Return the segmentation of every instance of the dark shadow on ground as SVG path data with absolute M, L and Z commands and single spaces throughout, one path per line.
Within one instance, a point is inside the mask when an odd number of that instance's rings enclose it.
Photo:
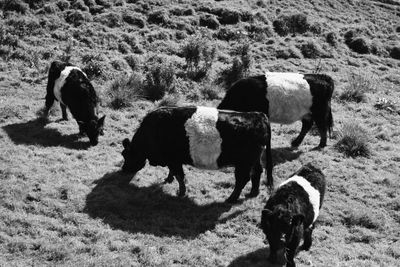
M 279 147 L 277 148 L 273 148 L 271 149 L 272 159 L 273 165 L 276 166 L 284 163 L 290 161 L 292 161 L 298 158 L 303 152 L 293 148 L 289 147 Z M 265 149 L 262 155 L 262 162 L 265 169 Z
M 185 238 L 192 238 L 208 230 L 214 229 L 216 224 L 224 222 L 239 215 L 242 212 L 236 212 L 222 220 L 218 220 L 221 214 L 230 210 L 232 206 L 226 203 L 216 202 L 210 204 L 202 205 L 197 204 L 192 200 L 188 198 L 180 198 L 163 192 L 161 184 L 156 184 L 146 187 L 139 187 L 135 185 L 133 180 L 129 185 L 119 182 L 128 176 L 118 171 L 107 174 L 95 182 L 96 185 L 86 198 L 86 205 L 84 211 L 93 218 L 100 218 L 113 228 L 134 233 L 143 233 L 152 234 L 158 236 L 179 236 Z
M 2 127 L 11 139 L 15 144 L 40 145 L 46 147 L 52 147 L 61 146 L 72 149 L 87 149 L 90 145 L 89 140 L 85 141 L 79 141 L 80 136 L 77 134 L 68 135 L 64 135 L 55 129 L 50 128 L 46 128 L 46 122 L 42 119 L 38 118 L 27 122 L 17 123 L 7 125 Z
M 283 259 L 278 263 L 274 264 L 269 262 L 267 258 L 269 254 L 269 248 L 265 247 L 241 256 L 233 260 L 228 266 L 229 267 L 280 267 L 284 265 L 284 263 Z

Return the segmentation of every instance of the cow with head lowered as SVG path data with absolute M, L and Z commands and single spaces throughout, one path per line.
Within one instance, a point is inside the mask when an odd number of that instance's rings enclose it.
M 184 107 L 162 107 L 148 113 L 144 118 L 131 141 L 124 139 L 123 144 L 124 149 L 122 153 L 124 158 L 123 171 L 135 174 L 145 166 L 147 159 L 152 166 L 167 166 L 170 172 L 165 182 L 172 182 L 175 176 L 179 184 L 179 196 L 184 196 L 186 191 L 184 180 L 183 164 L 187 164 L 204 169 L 218 169 L 225 166 L 235 166 L 235 187 L 227 202 L 235 202 L 239 197 L 242 190 L 251 178 L 252 186 L 251 192 L 246 196 L 253 197 L 258 196 L 259 190 L 260 177 L 263 170 L 260 160 L 262 151 L 266 146 L 266 162 L 267 184 L 271 188 L 273 184 L 272 171 L 272 162 L 270 144 L 270 127 L 267 116 L 260 112 L 239 112 L 220 110 L 211 107 L 191 106 Z
M 309 163 L 305 165 L 288 179 L 279 185 L 275 192 L 271 195 L 262 211 L 261 222 L 261 227 L 266 236 L 270 248 L 269 261 L 273 263 L 277 261 L 277 252 L 283 249 L 287 260 L 287 267 L 295 267 L 294 257 L 299 248 L 301 250 L 309 250 L 312 243 L 312 233 L 324 198 L 325 190 L 325 177 L 321 170 Z M 298 246 L 302 238 L 304 240 L 302 246 Z
M 59 101 L 62 111 L 62 120 L 68 120 L 67 107 L 77 122 L 79 127 L 79 133 L 84 134 L 86 133 L 89 138 L 91 145 L 97 145 L 99 135 L 103 134 L 103 128 L 105 115 L 100 118 L 98 116 L 98 109 L 99 99 L 92 85 L 83 71 L 79 68 L 71 64 L 58 61 L 53 61 L 49 70 L 47 88 L 44 116 L 46 117 L 55 100 Z
M 318 129 L 321 139 L 318 147 L 325 147 L 327 142 L 327 131 L 331 132 L 333 125 L 333 119 L 331 109 L 331 100 L 334 88 L 334 82 L 330 76 L 322 74 L 307 74 L 289 73 L 267 72 L 263 75 L 240 79 L 229 89 L 218 107 L 220 109 L 227 109 L 241 111 L 258 111 L 263 112 L 268 115 L 271 123 L 290 124 L 298 120 L 302 120 L 302 128 L 300 134 L 292 141 L 291 145 L 295 147 L 299 146 L 307 133 L 315 122 Z

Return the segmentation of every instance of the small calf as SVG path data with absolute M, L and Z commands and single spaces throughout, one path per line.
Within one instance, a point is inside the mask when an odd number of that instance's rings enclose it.
M 304 241 L 299 250 L 309 250 L 312 243 L 312 232 L 323 201 L 325 190 L 325 177 L 321 171 L 309 163 L 299 170 L 290 178 L 281 184 L 268 200 L 266 205 L 262 212 L 261 223 L 261 227 L 267 238 L 270 248 L 269 261 L 276 262 L 277 258 L 277 251 L 285 247 L 285 253 L 287 260 L 287 267 L 291 267 L 295 266 L 294 257 L 302 236 Z
M 235 167 L 235 189 L 226 202 L 236 202 L 243 188 L 251 178 L 252 188 L 248 197 L 256 197 L 259 192 L 260 177 L 263 170 L 260 162 L 262 150 L 266 147 L 267 186 L 273 187 L 272 172 L 272 163 L 270 141 L 270 127 L 267 116 L 260 112 L 236 112 L 207 107 L 186 106 L 188 107 L 164 107 L 155 110 L 146 115 L 130 142 L 127 138 L 123 142 L 124 149 L 122 153 L 125 161 L 122 170 L 126 172 L 136 173 L 144 167 L 147 159 L 151 165 L 167 166 L 171 172 L 165 182 L 172 182 L 174 177 L 179 181 L 179 196 L 184 196 L 186 190 L 182 165 L 189 164 L 199 168 L 208 169 L 217 169 L 221 167 L 231 165 Z
M 103 128 L 105 116 L 98 118 L 98 106 L 99 100 L 95 91 L 92 85 L 83 71 L 77 67 L 70 64 L 57 61 L 53 61 L 49 70 L 47 88 L 44 116 L 46 117 L 55 100 L 59 101 L 62 111 L 62 120 L 68 120 L 66 108 L 67 106 L 78 124 L 80 134 L 86 133 L 92 145 L 97 145 L 98 141 L 98 136 L 103 134 Z

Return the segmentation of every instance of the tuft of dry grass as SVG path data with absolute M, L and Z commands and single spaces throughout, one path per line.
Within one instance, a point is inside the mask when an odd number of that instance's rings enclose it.
M 371 152 L 369 144 L 370 140 L 368 132 L 361 126 L 356 122 L 348 122 L 344 124 L 338 134 L 339 140 L 335 146 L 338 151 L 343 153 L 347 156 L 352 157 L 359 157 L 357 156 L 367 157 L 371 155 Z
M 339 96 L 339 99 L 343 101 L 351 101 L 359 103 L 366 100 L 366 93 L 375 92 L 377 85 L 377 78 L 369 73 L 366 72 L 364 73 L 361 72 L 357 73 L 354 72 L 348 75 L 348 82 Z
M 139 73 L 134 73 L 127 77 L 125 76 L 118 77 L 112 82 L 110 87 L 107 92 L 108 104 L 111 108 L 115 109 L 119 109 L 124 108 L 131 106 L 132 102 L 136 99 L 144 98 L 142 92 L 144 84 L 143 83 L 143 78 Z

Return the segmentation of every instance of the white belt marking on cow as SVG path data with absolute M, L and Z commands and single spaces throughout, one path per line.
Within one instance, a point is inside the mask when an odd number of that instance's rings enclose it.
M 320 192 L 311 185 L 309 181 L 302 177 L 297 175 L 296 175 L 281 183 L 279 186 L 280 187 L 290 182 L 295 182 L 299 185 L 305 190 L 309 197 L 309 200 L 313 208 L 314 215 L 313 222 L 314 223 L 317 218 L 319 214 L 320 200 Z
M 196 111 L 191 118 L 186 121 L 185 126 L 186 133 L 189 139 L 189 143 L 190 155 L 193 161 L 195 167 L 207 169 L 218 169 L 217 160 L 221 153 L 221 146 L 222 140 L 218 130 L 217 131 L 216 125 L 218 118 L 218 111 L 216 108 L 206 107 L 197 107 Z
M 310 112 L 310 108 L 312 104 L 312 97 L 309 84 L 304 78 L 304 75 L 296 73 L 288 73 L 266 72 L 267 92 L 266 96 L 269 102 L 269 117 L 271 122 L 285 124 L 290 124 L 300 119 L 305 115 Z
M 67 66 L 61 71 L 60 75 L 55 81 L 54 87 L 53 90 L 55 98 L 60 102 L 64 104 L 62 100 L 61 93 L 61 89 L 64 85 L 68 76 L 69 76 L 71 71 L 75 69 L 82 72 L 83 73 L 80 68 L 73 66 Z

